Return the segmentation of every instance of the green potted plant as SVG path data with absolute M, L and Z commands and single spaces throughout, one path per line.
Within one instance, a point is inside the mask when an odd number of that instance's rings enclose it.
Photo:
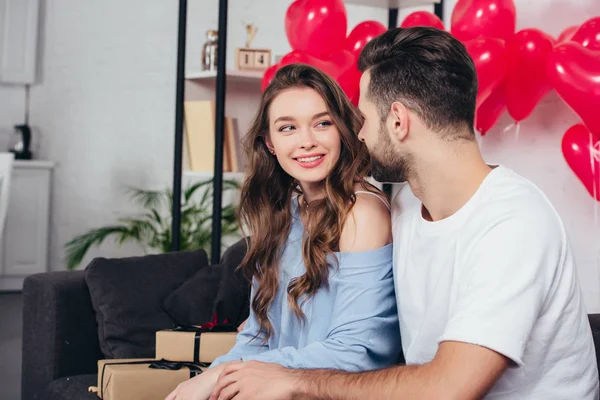
M 140 244 L 146 252 L 152 251 L 165 253 L 171 250 L 171 229 L 172 191 L 168 189 L 160 191 L 153 191 L 131 188 L 130 192 L 132 200 L 146 211 L 136 216 L 118 219 L 118 224 L 97 228 L 77 236 L 65 244 L 66 256 L 66 268 L 72 270 L 78 267 L 90 248 L 102 244 L 108 237 L 114 237 L 119 245 L 130 240 Z M 211 235 L 212 213 L 212 178 L 186 187 L 182 193 L 181 216 L 181 251 L 204 249 L 209 251 Z M 234 205 L 230 204 L 222 207 L 222 237 L 238 234 L 237 210 Z M 233 180 L 223 180 L 223 192 L 240 189 L 239 183 Z

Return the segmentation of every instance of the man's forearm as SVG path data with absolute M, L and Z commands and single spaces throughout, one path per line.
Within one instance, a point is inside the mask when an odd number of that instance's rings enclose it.
M 439 398 L 437 394 L 440 390 L 441 383 L 433 371 L 431 364 L 410 366 L 398 366 L 381 370 L 358 373 L 351 373 L 327 370 L 312 370 L 298 371 L 298 380 L 297 391 L 294 398 L 305 400 L 363 400 L 369 398 L 386 399 L 390 398 L 417 399 Z

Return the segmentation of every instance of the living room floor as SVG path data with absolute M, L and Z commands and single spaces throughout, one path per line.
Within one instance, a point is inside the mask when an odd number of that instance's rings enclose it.
M 0 362 L 0 399 L 5 400 L 20 400 L 20 395 L 21 370 L 22 324 L 22 297 L 21 293 L 0 293 L 0 353 L 1 357 Z

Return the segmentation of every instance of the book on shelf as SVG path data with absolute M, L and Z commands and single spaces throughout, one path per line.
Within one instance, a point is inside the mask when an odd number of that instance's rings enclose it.
M 185 101 L 184 106 L 185 146 L 184 151 L 186 158 L 185 163 L 188 170 L 200 172 L 212 172 L 214 168 L 215 156 L 214 152 L 215 144 L 215 102 L 207 100 L 205 101 Z M 235 118 L 226 117 L 224 127 L 224 139 L 223 172 L 238 172 L 241 168 L 241 164 L 238 152 L 237 145 L 239 141 L 239 136 L 237 132 L 237 122 Z

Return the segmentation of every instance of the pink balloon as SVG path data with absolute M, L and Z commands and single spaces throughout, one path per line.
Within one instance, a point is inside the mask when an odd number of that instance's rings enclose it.
M 361 75 L 360 71 L 353 65 L 338 78 L 338 83 L 347 96 L 354 105 L 358 107 L 359 93 L 359 87 Z
M 478 81 L 478 92 L 475 106 L 479 107 L 491 94 L 500 84 L 506 74 L 508 67 L 507 52 L 505 43 L 502 39 L 480 37 L 482 38 L 471 40 L 464 44 L 475 65 Z
M 358 24 L 350 33 L 346 39 L 344 44 L 344 48 L 349 51 L 358 59 L 360 53 L 366 44 L 374 38 L 387 31 L 387 28 L 378 21 L 364 21 Z
M 263 92 L 270 83 L 274 77 L 277 71 L 281 66 L 282 65 L 276 64 L 270 67 L 264 72 L 263 77 L 261 81 L 261 91 Z
M 322 57 L 341 48 L 346 37 L 347 27 L 347 18 L 345 6 L 342 0 L 297 0 L 288 7 L 285 18 L 285 28 L 288 40 L 292 49 L 305 52 L 316 57 Z
M 592 51 L 575 42 L 567 42 L 556 46 L 549 56 L 547 62 L 547 69 L 546 73 L 549 81 L 554 89 L 559 95 L 581 119 L 590 131 L 596 135 L 600 135 L 600 79 L 600 52 Z
M 324 72 L 332 78 L 336 79 L 341 72 L 337 70 L 335 64 L 320 59 L 312 56 L 304 52 L 296 50 L 292 50 L 292 51 L 283 56 L 279 64 L 282 66 L 292 64 L 307 64 L 319 69 Z
M 575 33 L 579 28 L 579 26 L 578 25 L 574 25 L 568 27 L 562 31 L 557 40 L 557 44 L 567 41 L 570 41 Z
M 505 89 L 506 103 L 509 114 L 517 121 L 521 121 L 529 116 L 539 101 L 552 89 L 546 74 L 546 65 L 549 54 L 553 51 L 554 40 L 549 35 L 537 29 L 525 29 L 518 32 L 508 43 L 509 62 Z
M 452 13 L 451 20 L 451 33 L 458 39 L 463 42 L 483 36 L 507 40 L 511 38 L 515 32 L 516 20 L 516 9 L 513 0 L 458 0 Z
M 496 123 L 506 108 L 503 85 L 502 84 L 496 89 L 489 96 L 477 109 L 475 119 L 475 129 L 480 132 L 483 137 Z
M 328 55 L 322 60 L 333 65 L 335 68 L 334 78 L 336 79 L 351 67 L 355 67 L 356 61 L 354 55 L 350 52 L 346 50 L 341 50 Z
M 596 154 L 600 151 L 600 135 L 595 135 L 588 130 L 584 124 L 577 124 L 568 129 L 564 134 L 561 145 L 564 158 L 571 169 L 583 184 L 590 195 L 598 201 L 600 201 L 600 160 Z
M 590 50 L 600 50 L 600 16 L 591 19 L 582 24 L 579 28 L 574 34 L 571 40 L 575 42 L 579 43 Z
M 440 18 L 434 14 L 426 11 L 417 11 L 410 14 L 405 18 L 400 27 L 405 28 L 419 26 L 427 26 L 436 28 L 444 31 L 444 25 Z

